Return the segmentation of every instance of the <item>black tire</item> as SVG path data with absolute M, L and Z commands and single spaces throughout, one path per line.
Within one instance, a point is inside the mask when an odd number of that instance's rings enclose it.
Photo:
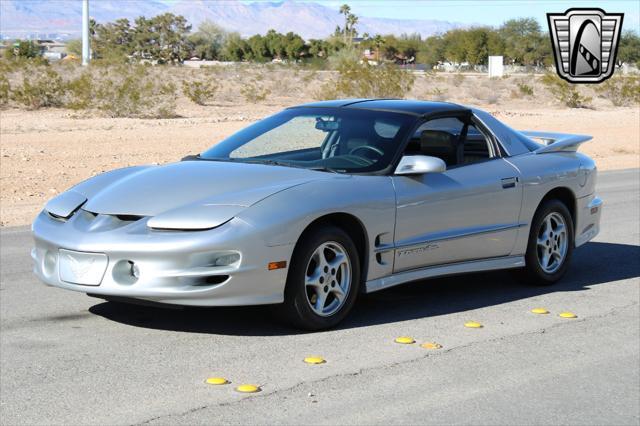
M 515 271 L 516 277 L 522 281 L 531 284 L 544 286 L 554 284 L 563 277 L 567 270 L 571 259 L 574 247 L 574 229 L 572 217 L 566 205 L 558 200 L 547 200 L 539 207 L 534 216 L 530 232 L 525 259 L 526 267 Z M 545 219 L 559 214 L 565 222 L 567 243 L 566 246 L 566 253 L 556 270 L 546 271 L 541 264 L 543 260 L 539 260 L 539 254 L 544 253 L 544 249 L 538 243 L 538 238 L 546 228 L 545 223 Z M 553 238 L 551 238 L 551 246 L 550 250 L 553 249 Z
M 304 233 L 294 251 L 286 282 L 284 304 L 279 307 L 279 314 L 295 327 L 312 331 L 326 329 L 333 327 L 342 321 L 352 309 L 360 289 L 360 261 L 357 249 L 353 241 L 346 232 L 336 226 L 320 226 Z M 314 289 L 309 289 L 306 284 L 308 268 L 313 266 L 312 257 L 318 248 L 327 243 L 338 243 L 340 248 L 344 248 L 350 264 L 351 281 L 345 297 L 335 312 L 327 316 L 321 316 L 312 308 L 309 296 Z M 336 298 L 332 293 L 327 298 L 327 303 Z M 325 293 L 328 286 L 323 287 Z

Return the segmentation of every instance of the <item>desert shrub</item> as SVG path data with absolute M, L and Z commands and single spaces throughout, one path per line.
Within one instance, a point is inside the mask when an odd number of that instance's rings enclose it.
M 533 87 L 528 85 L 524 83 L 517 83 L 517 85 L 520 95 L 527 96 L 532 96 L 534 95 L 534 91 Z
M 4 106 L 8 104 L 11 89 L 10 84 L 8 79 L 5 74 L 0 74 L 0 106 Z
M 67 89 L 65 106 L 68 108 L 77 110 L 90 108 L 94 101 L 94 88 L 92 82 L 92 75 L 88 72 L 84 72 L 76 78 L 69 80 L 66 85 L 66 91 Z
M 316 96 L 322 99 L 330 99 L 340 97 L 371 98 L 402 98 L 410 91 L 413 86 L 415 79 L 414 75 L 393 65 L 385 64 L 378 66 L 373 66 L 367 63 L 347 62 L 339 67 L 337 80 L 330 80 L 321 86 L 321 90 Z
M 96 83 L 94 101 L 94 107 L 113 117 L 169 118 L 175 116 L 176 86 L 172 83 L 166 83 L 151 74 L 146 66 L 134 65 L 136 66 L 123 66 L 108 68 L 101 71 L 99 77 L 95 78 Z
M 465 79 L 465 77 L 464 75 L 460 73 L 457 73 L 453 75 L 451 79 L 452 83 L 455 87 L 457 87 L 461 86 Z
M 551 93 L 554 98 L 566 106 L 572 108 L 583 108 L 588 107 L 592 99 L 592 98 L 581 95 L 577 88 L 565 81 L 555 74 L 547 73 L 541 79 L 541 81 Z
M 47 107 L 58 107 L 64 104 L 66 89 L 65 84 L 61 76 L 54 70 L 49 67 L 29 67 L 24 70 L 21 84 L 14 87 L 11 93 L 11 98 L 18 104 L 32 110 Z
M 355 63 L 359 63 L 361 59 L 361 55 L 359 51 L 354 48 L 345 48 L 339 50 L 331 55 L 327 58 L 327 62 L 330 69 L 336 70 L 340 70 L 342 68 L 347 67 Z
M 193 102 L 199 105 L 205 105 L 213 100 L 220 86 L 212 81 L 208 80 L 209 81 L 195 81 L 191 82 L 187 81 L 182 81 L 182 88 L 183 94 Z
M 600 97 L 610 100 L 614 106 L 625 106 L 640 103 L 640 76 L 623 76 L 611 78 L 595 87 L 596 92 Z
M 426 92 L 427 97 L 436 101 L 446 101 L 448 97 L 447 89 L 443 89 L 436 87 Z
M 265 101 L 272 91 L 266 88 L 255 80 L 253 80 L 243 84 L 240 90 L 240 94 L 244 97 L 247 102 L 254 103 Z

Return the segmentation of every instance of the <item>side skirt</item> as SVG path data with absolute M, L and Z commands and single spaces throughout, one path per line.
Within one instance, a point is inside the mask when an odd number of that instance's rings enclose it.
M 463 262 L 436 266 L 402 272 L 385 277 L 372 280 L 366 282 L 366 293 L 370 293 L 412 281 L 449 275 L 505 269 L 524 267 L 525 263 L 524 256 L 508 256 L 503 257 Z

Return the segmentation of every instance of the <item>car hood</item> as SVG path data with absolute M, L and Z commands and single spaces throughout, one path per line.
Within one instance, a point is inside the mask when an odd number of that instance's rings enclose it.
M 241 210 L 279 191 L 314 180 L 326 178 L 325 173 L 309 170 L 277 166 L 211 161 L 185 161 L 166 165 L 132 169 L 130 173 L 121 175 L 97 188 L 84 192 L 81 184 L 74 190 L 84 194 L 88 199 L 83 209 L 98 214 L 121 215 L 154 216 L 177 209 L 184 210 L 191 206 L 236 206 L 235 211 Z

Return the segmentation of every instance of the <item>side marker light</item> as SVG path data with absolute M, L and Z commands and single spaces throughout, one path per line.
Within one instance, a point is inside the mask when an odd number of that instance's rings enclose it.
M 268 269 L 269 271 L 286 268 L 287 262 L 285 261 L 280 261 L 276 262 L 270 262 L 268 265 Z

